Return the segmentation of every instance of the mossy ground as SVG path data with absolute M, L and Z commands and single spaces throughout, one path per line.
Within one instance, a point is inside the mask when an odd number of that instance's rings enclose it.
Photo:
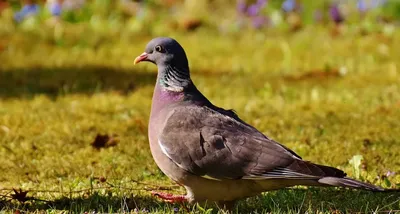
M 160 213 L 185 212 L 179 205 L 169 205 L 151 197 L 148 190 L 174 184 L 156 167 L 149 151 L 147 129 L 153 87 L 156 76 L 156 66 L 149 64 L 133 65 L 133 59 L 142 52 L 151 36 L 142 36 L 106 39 L 94 44 L 60 44 L 34 33 L 17 31 L 0 39 L 1 49 L 0 54 L 0 210 L 11 213 L 16 210 L 36 212 L 108 212 L 137 211 Z M 193 80 L 200 90 L 217 106 L 235 109 L 242 119 L 253 125 L 265 134 L 291 148 L 305 159 L 345 170 L 350 176 L 355 177 L 354 166 L 348 162 L 355 155 L 363 155 L 359 179 L 386 187 L 397 188 L 400 181 L 400 42 L 400 31 L 389 37 L 379 34 L 361 35 L 354 31 L 333 37 L 327 28 L 309 27 L 294 34 L 278 32 L 249 32 L 227 36 L 204 30 L 189 34 L 171 33 L 186 49 L 190 62 Z M 328 188 L 296 188 L 270 192 L 257 197 L 241 201 L 236 209 L 236 213 L 301 212 L 362 212 L 400 210 L 400 193 L 376 193 Z M 116 145 L 99 149 L 90 146 L 97 134 L 114 135 Z M 12 188 L 28 191 L 25 204 L 12 198 Z M 196 213 L 220 212 L 215 208 L 208 209 L 195 206 L 191 210 Z M 172 192 L 183 192 L 183 188 L 169 187 Z M 384 178 L 388 172 L 398 173 Z

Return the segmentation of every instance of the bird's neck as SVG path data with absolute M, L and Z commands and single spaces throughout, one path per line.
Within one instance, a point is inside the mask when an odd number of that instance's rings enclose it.
M 182 68 L 178 69 L 179 68 L 171 66 L 163 70 L 159 70 L 156 84 L 153 95 L 152 104 L 152 116 L 157 115 L 158 112 L 165 107 L 178 102 L 182 102 L 187 101 L 197 105 L 212 105 L 199 90 L 195 86 L 190 78 L 190 75 L 188 71 L 181 71 Z
M 154 89 L 153 97 L 152 102 L 152 108 L 151 115 L 153 116 L 157 115 L 160 110 L 169 105 L 178 102 L 183 101 L 185 96 L 185 90 L 193 84 L 190 78 L 189 72 L 180 68 L 172 66 L 168 66 L 158 65 L 158 73 L 156 85 Z
M 190 74 L 188 66 L 183 66 L 179 67 L 174 65 L 168 65 L 164 66 L 159 66 L 158 77 L 157 83 L 162 88 L 160 89 L 172 92 L 183 92 L 187 89 L 193 85 L 192 81 L 190 77 Z

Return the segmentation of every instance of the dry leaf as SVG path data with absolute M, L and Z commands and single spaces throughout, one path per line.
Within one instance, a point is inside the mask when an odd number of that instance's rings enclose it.
M 110 147 L 115 146 L 118 144 L 119 140 L 117 139 L 117 135 L 114 135 L 110 136 L 106 134 L 105 135 L 99 134 L 97 134 L 94 140 L 91 144 L 92 147 L 96 149 L 106 148 Z

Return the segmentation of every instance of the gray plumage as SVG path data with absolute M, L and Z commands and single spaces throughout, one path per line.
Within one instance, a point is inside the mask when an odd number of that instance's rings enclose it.
M 338 186 L 365 189 L 375 191 L 384 191 L 383 188 L 348 178 L 344 172 L 332 167 L 319 165 L 303 160 L 296 153 L 266 136 L 240 119 L 233 111 L 220 108 L 214 105 L 198 91 L 191 79 L 186 55 L 182 47 L 172 38 L 155 38 L 146 46 L 146 51 L 135 60 L 135 64 L 141 61 L 149 61 L 155 63 L 158 68 L 158 75 L 153 97 L 151 115 L 149 125 L 149 134 L 150 146 L 153 157 L 160 169 L 169 177 L 186 188 L 188 194 L 184 197 L 190 202 L 211 201 L 226 203 L 243 198 L 256 195 L 265 191 L 298 185 L 319 186 Z

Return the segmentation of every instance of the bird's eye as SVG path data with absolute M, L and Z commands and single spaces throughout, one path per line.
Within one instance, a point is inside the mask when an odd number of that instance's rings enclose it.
M 155 50 L 158 52 L 164 52 L 164 48 L 163 50 L 162 46 L 159 45 L 155 47 Z

